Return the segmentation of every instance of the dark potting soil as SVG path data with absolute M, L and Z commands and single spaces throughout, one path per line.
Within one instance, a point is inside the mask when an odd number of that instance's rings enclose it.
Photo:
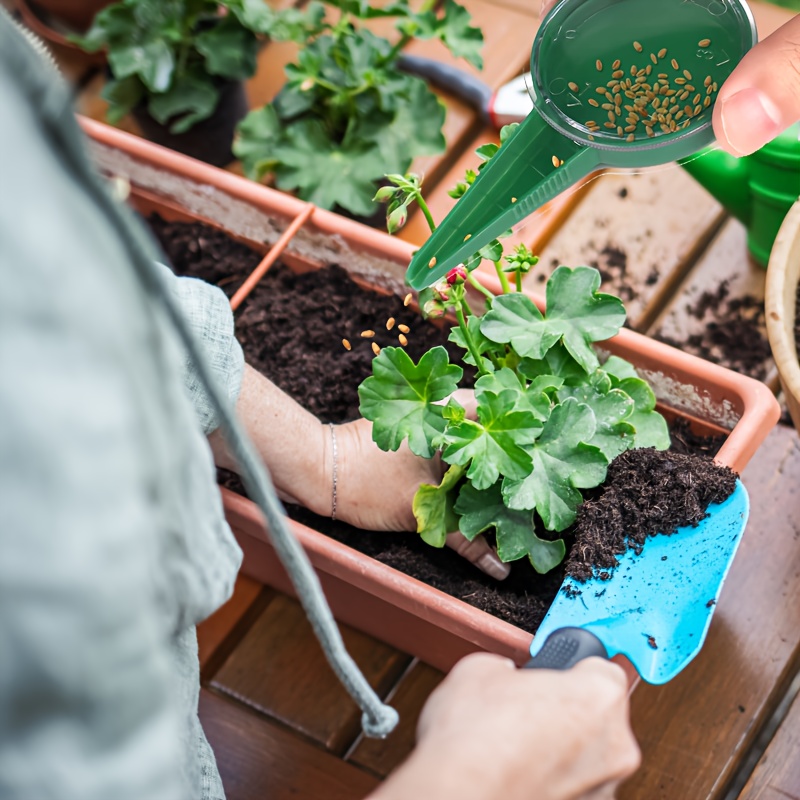
M 406 309 L 400 296 L 382 295 L 359 288 L 339 266 L 298 275 L 276 264 L 250 296 L 236 317 L 237 333 L 248 361 L 304 406 L 325 421 L 342 422 L 358 418 L 358 384 L 371 373 L 373 340 L 380 346 L 397 343 L 397 323 L 410 326 L 408 353 L 417 360 L 429 347 L 443 343 L 455 358 L 461 352 L 446 340 L 446 331 L 423 322 L 417 314 Z M 512 564 L 511 574 L 502 584 L 486 576 L 450 549 L 437 550 L 428 546 L 414 533 L 366 532 L 340 522 L 317 516 L 302 507 L 286 506 L 291 517 L 397 569 L 533 634 L 560 588 L 565 572 L 565 564 L 544 577 L 535 574 L 526 560 Z M 150 221 L 178 272 L 236 288 L 260 259 L 258 255 L 204 225 Z M 693 451 L 713 455 L 725 437 L 700 437 L 693 433 L 685 420 L 679 419 L 672 424 L 674 447 L 682 452 Z M 237 476 L 221 473 L 221 484 L 244 494 Z M 660 454 L 654 458 L 654 480 L 662 482 L 665 470 L 657 467 Z M 564 533 L 568 548 L 575 542 L 572 530 Z M 359 335 L 366 330 L 375 330 L 375 337 L 366 339 Z M 393 331 L 386 330 L 386 321 L 392 316 L 395 320 Z M 640 486 L 647 482 L 641 471 L 636 474 Z M 346 337 L 352 345 L 350 352 L 341 344 Z M 599 502 L 599 488 L 593 496 Z
M 729 281 L 723 280 L 714 291 L 703 292 L 696 300 L 685 308 L 688 314 L 704 324 L 702 331 L 688 336 L 682 340 L 656 333 L 654 338 L 758 380 L 765 380 L 770 367 L 771 351 L 766 333 L 764 302 L 750 295 L 729 299 L 730 290 Z

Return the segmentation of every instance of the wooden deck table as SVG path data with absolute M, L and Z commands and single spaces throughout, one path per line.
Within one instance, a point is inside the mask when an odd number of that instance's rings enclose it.
M 664 687 L 639 687 L 634 696 L 631 718 L 645 757 L 641 771 L 618 792 L 621 800 L 711 800 L 800 798 L 800 700 L 796 700 L 800 649 L 800 441 L 793 427 L 777 427 L 742 476 L 753 498 L 751 519 L 701 654 L 680 676 Z M 333 800 L 363 797 L 412 749 L 417 713 L 443 674 L 353 629 L 343 631 L 351 652 L 377 690 L 401 711 L 402 725 L 383 743 L 360 738 L 357 711 L 329 670 L 296 602 L 241 576 L 232 600 L 199 629 L 203 682 L 200 712 L 219 760 L 229 800 L 301 798 Z M 747 259 L 743 228 L 681 170 L 673 166 L 641 172 L 606 175 L 559 199 L 514 234 L 541 255 L 541 269 L 527 278 L 535 282 L 559 264 L 597 264 L 608 277 L 603 288 L 622 295 L 630 309 L 630 325 L 643 332 L 679 338 L 713 320 L 713 311 L 700 321 L 688 310 L 694 300 L 728 280 L 729 298 L 763 298 L 765 273 Z M 524 70 L 537 23 L 538 0 L 465 0 L 487 35 L 485 80 L 495 88 Z M 448 110 L 446 155 L 422 160 L 413 167 L 426 175 L 427 196 L 436 219 L 453 204 L 446 192 L 474 162 L 473 149 L 496 137 L 464 103 L 443 95 Z M 259 55 L 259 74 L 248 86 L 252 106 L 270 99 L 281 85 L 283 65 L 292 57 L 294 46 L 270 44 Z M 83 82 L 77 105 L 86 116 L 103 118 L 102 76 L 88 60 L 82 70 L 79 56 L 59 52 L 72 79 Z M 790 17 L 788 10 L 753 2 L 762 36 Z M 417 244 L 427 236 L 422 218 L 413 215 L 401 236 Z M 414 50 L 438 58 L 450 58 L 437 43 L 426 43 Z M 775 388 L 774 367 L 765 356 L 761 377 Z M 121 124 L 136 132 L 132 121 Z

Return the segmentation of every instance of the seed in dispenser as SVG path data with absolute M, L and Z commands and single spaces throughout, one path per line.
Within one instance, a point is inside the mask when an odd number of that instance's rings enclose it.
M 599 103 L 593 98 L 588 99 L 588 103 L 594 107 L 599 107 Z
M 635 141 L 635 135 L 634 133 L 630 133 L 627 138 L 626 141 L 630 143 Z
M 598 71 L 602 72 L 603 68 L 603 64 L 601 60 L 599 58 L 596 62 L 596 67 Z
M 560 166 L 560 162 L 559 158 L 555 155 L 553 155 L 551 159 L 553 166 L 557 168 Z
M 633 41 L 633 46 L 636 51 L 640 53 L 643 52 L 643 46 L 637 41 Z
M 663 48 L 658 52 L 658 56 L 661 60 L 662 59 L 667 55 L 667 48 Z
M 706 48 L 710 46 L 711 42 L 711 40 L 707 38 L 703 39 L 698 42 L 698 46 L 702 48 Z
M 431 269 L 436 265 L 437 261 L 436 256 L 432 257 L 428 263 L 428 268 Z
M 671 60 L 671 64 L 673 68 L 673 69 L 678 70 L 680 69 L 678 60 L 674 58 Z
M 572 82 L 569 82 L 568 86 L 569 86 L 570 90 L 574 92 L 578 92 L 579 91 L 579 87 L 576 83 Z
M 688 69 L 684 69 L 683 71 L 683 75 L 685 76 L 687 80 L 692 80 L 692 74 Z

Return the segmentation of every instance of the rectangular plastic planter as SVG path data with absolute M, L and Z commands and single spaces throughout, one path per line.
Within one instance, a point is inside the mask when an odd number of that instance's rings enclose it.
M 155 211 L 170 219 L 193 219 L 208 223 L 268 254 L 234 299 L 237 304 L 277 256 L 297 269 L 311 269 L 338 262 L 359 280 L 381 288 L 403 291 L 403 279 L 413 246 L 230 173 L 190 159 L 97 122 L 81 120 L 92 141 L 92 156 L 102 172 L 129 180 L 133 200 L 143 212 Z M 521 664 L 527 660 L 531 635 L 403 574 L 294 521 L 290 523 L 315 566 L 336 618 L 446 671 L 465 654 L 483 649 L 506 656 Z M 778 403 L 765 385 L 627 330 L 603 347 L 631 361 L 654 386 L 662 411 L 688 417 L 700 430 L 729 434 L 717 460 L 740 473 L 780 415 Z M 244 551 L 244 573 L 290 594 L 293 590 L 268 540 L 258 509 L 248 499 L 222 489 L 226 515 Z

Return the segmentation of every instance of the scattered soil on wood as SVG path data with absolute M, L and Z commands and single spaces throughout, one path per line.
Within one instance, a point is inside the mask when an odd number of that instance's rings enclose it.
M 461 352 L 446 340 L 446 331 L 423 322 L 418 315 L 404 307 L 402 298 L 363 290 L 338 266 L 298 275 L 276 264 L 237 313 L 237 335 L 244 348 L 248 362 L 265 373 L 288 394 L 325 421 L 340 422 L 358 418 L 357 386 L 371 373 L 373 340 L 380 346 L 397 343 L 397 324 L 410 326 L 408 353 L 417 360 L 431 345 L 444 344 L 454 358 Z M 486 576 L 448 548 L 437 550 L 428 546 L 414 533 L 367 532 L 314 514 L 299 506 L 286 506 L 289 516 L 401 571 L 533 634 L 560 588 L 565 575 L 565 564 L 544 577 L 537 575 L 526 561 L 513 563 L 511 574 L 502 584 Z M 177 271 L 220 283 L 236 273 L 236 288 L 259 260 L 252 252 L 204 225 L 151 221 Z M 694 435 L 686 421 L 678 418 L 672 425 L 674 446 L 680 453 L 693 452 L 714 455 L 725 438 Z M 221 472 L 220 483 L 243 495 L 241 484 L 235 475 Z M 575 542 L 573 530 L 563 533 L 569 549 Z M 363 330 L 375 330 L 375 338 L 361 338 Z M 386 322 L 393 316 L 395 327 L 388 332 Z M 352 350 L 344 349 L 342 339 L 349 339 Z M 657 480 L 662 480 L 666 470 L 656 471 Z M 597 503 L 602 488 L 592 495 Z M 644 497 L 650 498 L 650 491 L 642 489 Z M 612 255 L 620 265 L 622 256 Z M 703 458 L 698 464 L 708 467 Z
M 703 324 L 701 330 L 682 339 L 674 338 L 657 332 L 654 337 L 666 343 L 756 379 L 764 380 L 769 372 L 771 361 L 771 352 L 766 333 L 764 302 L 750 295 L 730 299 L 730 283 L 725 279 L 715 290 L 703 292 L 693 303 L 686 306 L 686 313 Z
M 710 459 L 671 453 L 662 453 L 652 449 L 640 449 L 622 453 L 609 466 L 607 481 L 594 499 L 588 500 L 581 505 L 574 528 L 575 545 L 567 559 L 566 573 L 580 582 L 593 577 L 610 578 L 619 556 L 631 549 L 640 552 L 647 538 L 656 535 L 670 535 L 683 526 L 696 525 L 707 516 L 709 504 L 722 502 L 734 492 L 737 475 L 728 468 L 716 464 Z

